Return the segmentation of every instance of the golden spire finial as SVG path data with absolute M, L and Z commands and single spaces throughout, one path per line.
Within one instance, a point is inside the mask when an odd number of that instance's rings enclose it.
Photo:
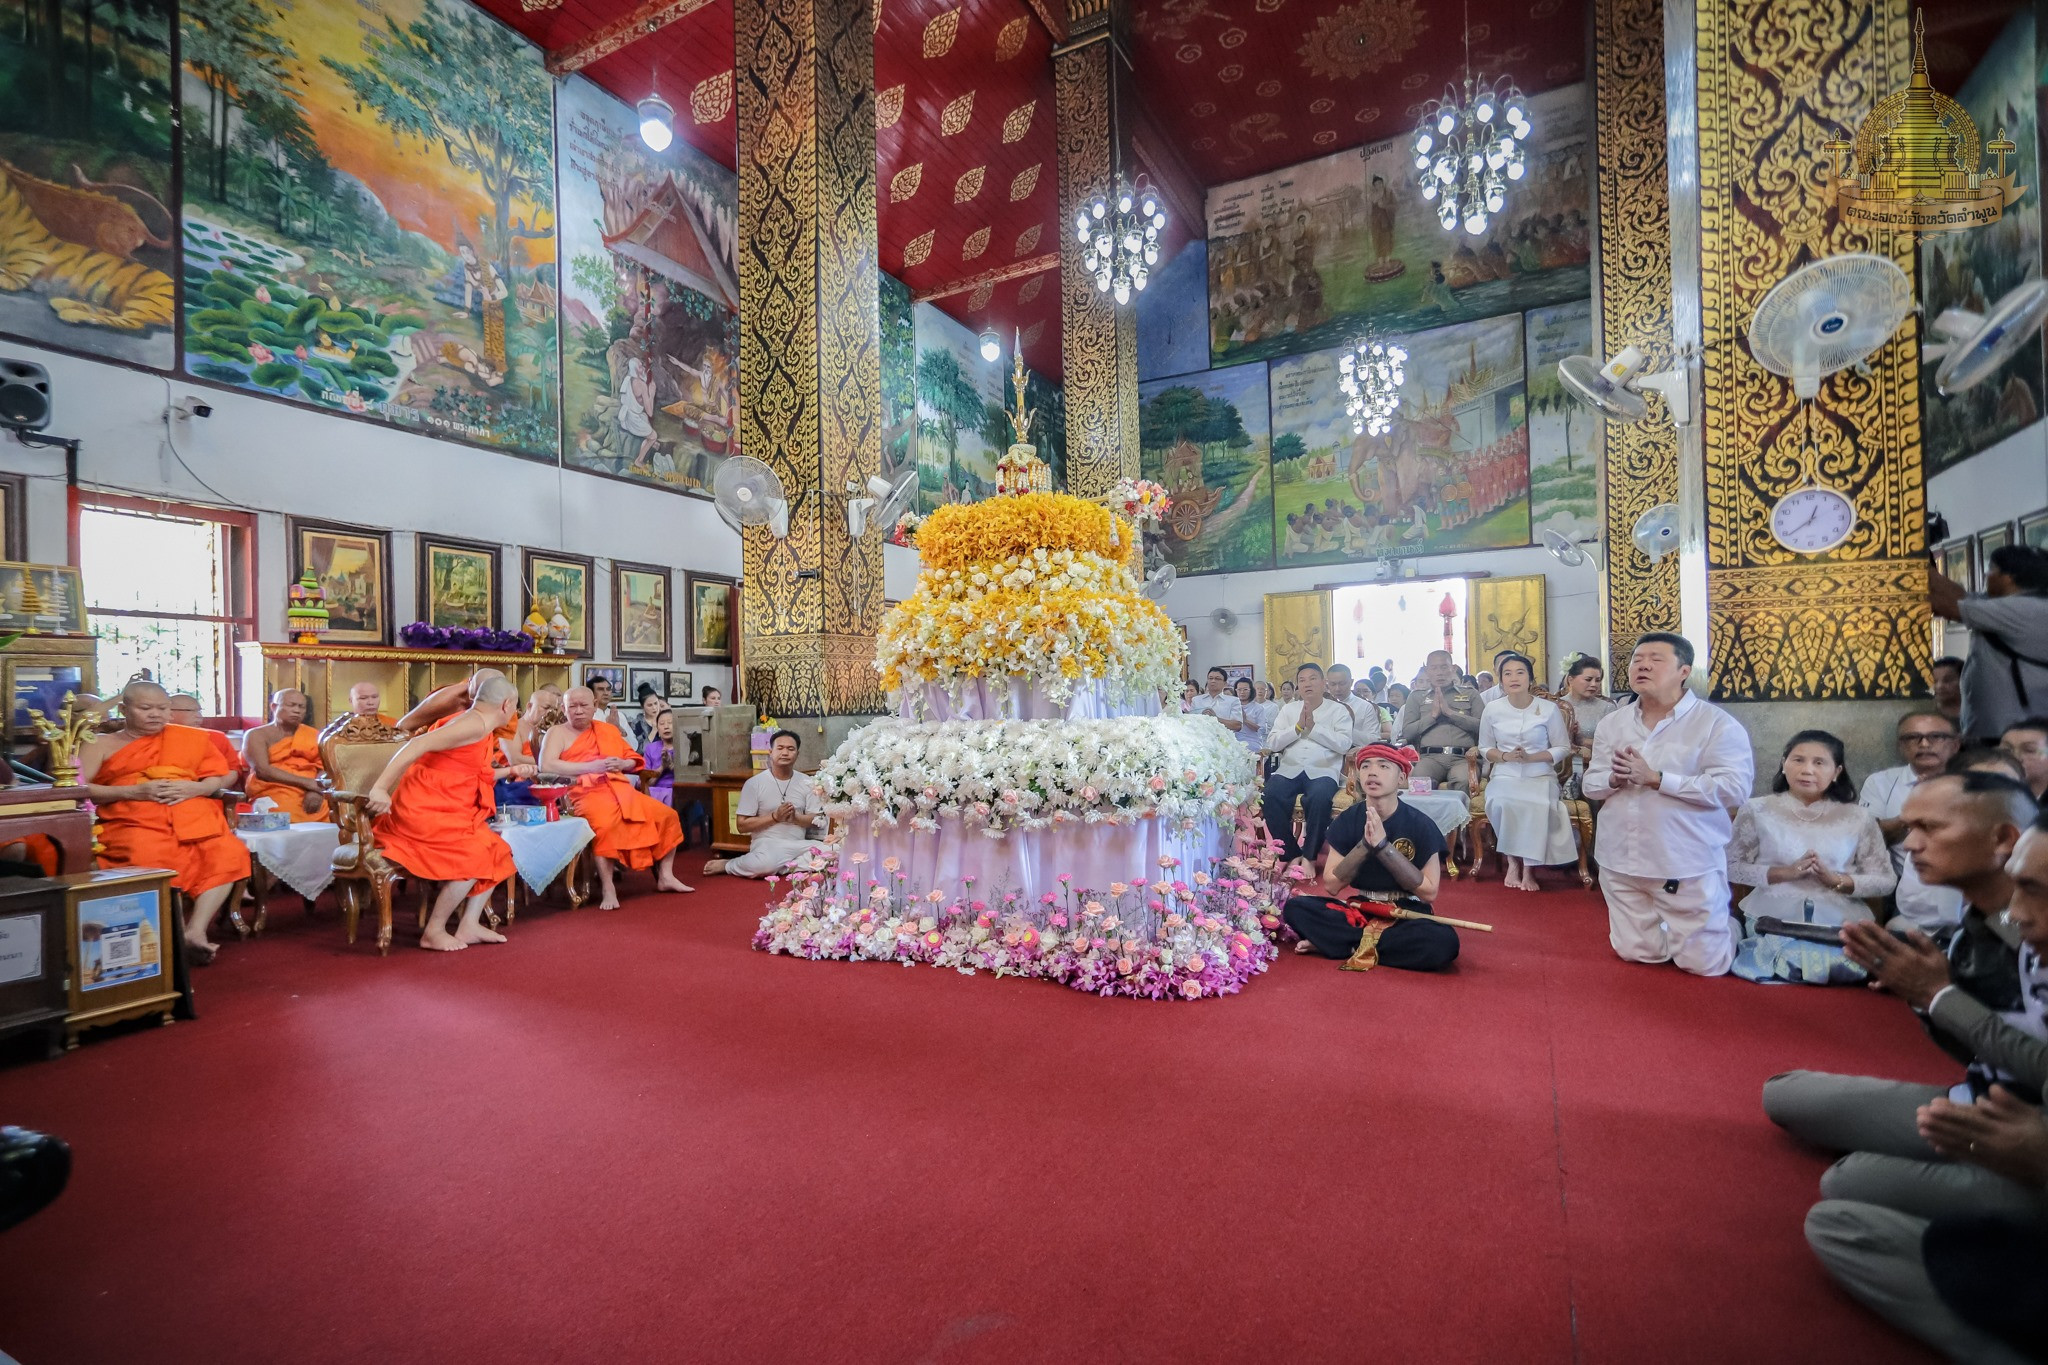
M 1021 350 L 1021 331 L 1013 333 L 1013 379 L 1016 395 L 1016 408 L 1009 416 L 1017 444 L 1027 444 L 1029 430 L 1034 414 L 1026 405 L 1027 373 Z
M 1913 30 L 1914 37 L 1911 84 L 1916 87 L 1930 84 L 1924 48 L 1924 12 L 1916 6 Z

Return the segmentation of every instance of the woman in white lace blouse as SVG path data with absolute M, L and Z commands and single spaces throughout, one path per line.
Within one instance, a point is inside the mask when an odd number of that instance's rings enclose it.
M 1259 686 L 1249 679 L 1240 677 L 1234 684 L 1234 692 L 1241 705 L 1243 722 L 1236 738 L 1256 755 L 1262 749 L 1265 733 L 1278 709 L 1277 705 L 1259 700 Z
M 1577 857 L 1576 840 L 1560 797 L 1557 766 L 1571 751 L 1569 728 L 1556 703 L 1534 693 L 1534 664 L 1524 656 L 1509 653 L 1496 662 L 1502 696 L 1487 704 L 1481 716 L 1478 745 L 1491 766 L 1484 793 L 1486 815 L 1506 868 L 1505 887 L 1538 891 L 1533 868 L 1571 861 Z
M 1827 926 L 1874 918 L 1866 901 L 1883 897 L 1896 886 L 1896 875 L 1875 817 L 1857 803 L 1841 740 L 1827 731 L 1811 730 L 1798 733 L 1787 743 L 1771 795 L 1750 800 L 1736 816 L 1727 853 L 1729 883 L 1754 888 L 1737 905 L 1750 924 L 1733 968 L 1737 974 L 1758 981 L 1847 982 L 1864 978 L 1838 946 L 1756 932 L 1756 921 L 1763 916 Z

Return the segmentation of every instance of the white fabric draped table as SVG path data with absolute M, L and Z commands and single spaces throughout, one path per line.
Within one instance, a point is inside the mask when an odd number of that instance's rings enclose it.
M 338 846 L 338 828 L 330 821 L 296 823 L 283 830 L 263 831 L 235 830 L 261 872 L 251 890 L 257 907 L 253 932 L 261 932 L 267 922 L 267 897 L 271 882 L 280 882 L 311 903 L 333 882 L 333 856 Z M 238 910 L 230 919 L 240 927 Z
M 554 821 L 536 824 L 492 824 L 511 850 L 517 872 L 517 881 L 523 881 L 536 900 L 559 875 L 570 869 L 594 837 L 594 831 L 584 818 L 565 815 Z M 565 889 L 573 909 L 581 905 L 582 896 L 572 872 Z M 516 917 L 518 898 L 516 885 L 508 885 L 507 906 L 508 922 Z
M 1421 794 L 1402 792 L 1401 800 L 1426 814 L 1448 839 L 1470 821 L 1470 799 L 1468 794 L 1451 789 L 1443 789 Z
M 1077 686 L 1067 701 L 1057 701 L 1024 677 L 978 679 L 953 693 L 936 684 L 902 690 L 897 710 L 903 719 L 917 721 L 982 720 L 1089 720 L 1158 715 L 1162 711 L 1156 694 L 1112 700 L 1107 683 L 1098 681 Z

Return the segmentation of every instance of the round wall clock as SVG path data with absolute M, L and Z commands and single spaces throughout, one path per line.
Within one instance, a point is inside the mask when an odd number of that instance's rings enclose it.
M 1833 488 L 1810 483 L 1788 494 L 1775 505 L 1770 516 L 1770 529 L 1775 539 L 1788 550 L 1804 554 L 1822 554 L 1838 546 L 1851 535 L 1858 519 L 1854 503 L 1848 496 Z

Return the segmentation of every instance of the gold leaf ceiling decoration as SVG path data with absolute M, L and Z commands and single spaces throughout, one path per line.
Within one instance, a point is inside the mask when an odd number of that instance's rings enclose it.
M 1024 330 L 1021 339 L 1022 345 L 1027 348 L 1036 346 L 1043 334 L 1045 325 L 1042 319 Z
M 1413 0 L 1360 0 L 1317 18 L 1315 28 L 1306 33 L 1297 52 L 1307 73 L 1332 80 L 1351 79 L 1380 70 L 1410 53 L 1428 23 Z M 1482 35 L 1475 29 L 1470 36 L 1475 42 Z
M 920 187 L 924 163 L 918 162 L 899 170 L 890 180 L 890 197 L 892 202 L 902 202 L 911 199 Z
M 997 42 L 996 57 L 998 62 L 1010 60 L 1020 53 L 1029 34 L 1029 17 L 1020 15 L 1006 23 L 999 33 Z
M 968 311 L 979 311 L 987 306 L 993 294 L 994 288 L 993 282 L 985 281 L 970 293 L 967 304 Z
M 1033 276 L 1027 280 L 1019 290 L 1018 301 L 1022 304 L 1029 304 L 1035 301 L 1044 283 L 1045 276 L 1041 274 Z
M 942 13 L 927 23 L 922 36 L 922 54 L 927 59 L 934 59 L 944 56 L 951 48 L 956 38 L 961 14 L 957 8 Z
M 1034 223 L 1021 232 L 1015 242 L 1014 255 L 1020 258 L 1035 249 L 1040 239 L 1043 225 Z
M 1002 143 L 1009 144 L 1018 141 L 1028 133 L 1034 116 L 1037 101 L 1034 99 L 1014 109 L 1005 119 L 1002 130 Z
M 902 83 L 880 92 L 877 97 L 877 128 L 883 130 L 894 127 L 899 120 L 903 111 L 906 88 Z
M 734 71 L 728 70 L 698 83 L 691 93 L 691 111 L 693 120 L 697 125 L 713 124 L 723 121 L 731 112 L 734 95 Z
M 1008 194 L 1011 202 L 1017 202 L 1026 198 L 1035 190 L 1043 163 L 1036 163 L 1019 173 L 1013 180 Z
M 942 136 L 953 136 L 964 130 L 970 122 L 975 102 L 975 91 L 971 90 L 947 103 L 941 114 L 940 125 Z
M 968 236 L 963 243 L 961 254 L 963 261 L 971 261 L 979 257 L 987 247 L 990 236 L 990 228 L 984 225 Z
M 972 200 L 981 190 L 985 174 L 985 166 L 976 166 L 959 177 L 954 188 L 954 204 L 963 204 Z
M 927 259 L 931 251 L 935 234 L 934 230 L 928 230 L 909 241 L 905 248 L 903 260 L 906 268 L 913 268 Z

